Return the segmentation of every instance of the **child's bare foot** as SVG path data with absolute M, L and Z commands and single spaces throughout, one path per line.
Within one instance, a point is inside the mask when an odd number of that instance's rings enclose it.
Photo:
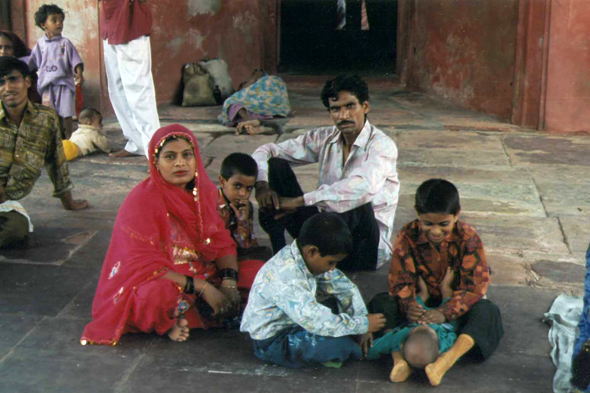
M 454 279 L 455 274 L 451 267 L 448 267 L 445 275 L 441 283 L 440 287 L 443 298 L 444 299 L 451 297 L 452 297 L 453 290 L 451 286 Z
M 254 119 L 252 120 L 243 121 L 238 124 L 236 128 L 236 135 L 246 134 L 251 135 L 255 135 L 263 132 L 263 127 L 259 119 Z
M 187 340 L 189 336 L 188 321 L 182 317 L 178 317 L 173 327 L 168 331 L 168 335 L 172 341 L 183 342 Z
M 421 275 L 420 277 L 419 275 L 418 280 L 419 293 L 418 295 L 421 299 L 424 304 L 426 303 L 430 296 L 428 290 L 427 285 Z
M 406 380 L 410 375 L 412 370 L 408 364 L 403 358 L 401 351 L 393 352 L 392 355 L 394 361 L 394 365 L 390 374 L 390 380 L 395 383 L 402 382 Z
M 129 152 L 124 149 L 122 149 L 120 150 L 115 152 L 109 153 L 109 156 L 113 158 L 119 158 L 135 156 L 135 154 Z

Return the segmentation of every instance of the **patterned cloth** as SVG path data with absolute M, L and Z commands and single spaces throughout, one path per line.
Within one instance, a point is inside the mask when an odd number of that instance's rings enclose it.
M 19 200 L 29 194 L 40 175 L 44 164 L 54 187 L 54 197 L 60 197 L 73 188 L 70 178 L 59 130 L 59 121 L 55 112 L 48 108 L 28 102 L 20 126 L 11 122 L 6 115 L 3 108 L 0 112 L 0 180 L 8 199 Z
M 226 99 L 222 108 L 222 112 L 218 118 L 221 124 L 228 125 L 232 124 L 232 120 L 228 115 L 230 107 L 236 104 L 241 106 L 249 112 L 271 117 L 278 116 L 286 117 L 291 110 L 286 84 L 282 79 L 276 76 L 264 76 L 248 87 L 238 91 Z
M 247 219 L 242 221 L 239 221 L 234 211 L 230 205 L 230 201 L 226 197 L 220 187 L 218 195 L 217 204 L 218 211 L 225 223 L 225 227 L 229 230 L 232 237 L 238 246 L 238 247 L 244 249 L 257 246 L 259 246 L 254 233 L 254 209 L 252 203 L 249 201 L 249 215 Z
M 397 148 L 392 139 L 366 121 L 361 133 L 357 137 L 347 160 L 343 166 L 343 144 L 341 133 L 335 126 L 319 128 L 308 132 L 296 138 L 276 144 L 270 143 L 259 147 L 252 155 L 259 167 L 257 181 L 268 181 L 268 160 L 273 157 L 281 158 L 296 166 L 319 162 L 319 172 L 318 189 L 304 194 L 305 205 L 317 207 L 323 211 L 329 211 L 339 213 L 346 212 L 370 202 L 373 208 L 380 232 L 379 253 L 377 267 L 390 260 L 392 253 L 391 239 L 400 186 L 396 169 Z
M 454 293 L 450 300 L 437 308 L 445 316 L 448 321 L 454 320 L 464 314 L 485 295 L 490 282 L 489 271 L 482 242 L 475 230 L 467 224 L 458 220 L 453 230 L 441 244 L 439 251 L 429 242 L 425 234 L 421 229 L 419 220 L 414 220 L 401 229 L 396 241 L 389 274 L 389 295 L 399 297 L 400 312 L 405 313 L 411 303 L 415 303 L 416 288 L 418 281 L 418 276 L 422 276 L 427 285 L 429 294 L 435 298 L 441 298 L 440 284 L 444 278 L 447 268 L 451 267 L 455 273 L 455 278 L 452 286 Z
M 406 340 L 411 330 L 415 327 L 420 326 L 420 324 L 406 324 L 392 330 L 383 336 L 375 340 L 372 347 L 370 347 L 367 356 L 367 360 L 374 360 L 385 354 L 390 354 L 401 350 L 401 346 Z M 428 324 L 437 334 L 439 342 L 439 352 L 443 353 L 449 350 L 454 343 L 457 337 L 456 332 L 458 328 L 458 324 L 456 320 L 449 323 L 437 324 Z M 420 297 L 417 297 L 417 302 L 426 310 L 432 309 L 425 305 Z M 446 299 L 442 302 L 444 303 L 449 300 Z
M 322 336 L 337 337 L 367 333 L 368 326 L 367 310 L 357 287 L 338 269 L 315 277 L 311 274 L 304 261 L 296 241 L 284 248 L 265 264 L 257 275 L 251 290 L 248 304 L 244 312 L 240 331 L 249 333 L 254 340 L 263 340 L 273 337 L 285 329 L 300 326 L 310 333 Z M 337 298 L 340 315 L 333 314 L 331 310 L 317 301 L 316 295 L 329 295 Z

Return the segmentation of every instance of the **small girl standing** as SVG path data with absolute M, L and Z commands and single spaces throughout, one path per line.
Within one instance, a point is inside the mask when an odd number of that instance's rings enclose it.
M 71 41 L 61 35 L 65 16 L 64 11 L 56 5 L 42 5 L 35 14 L 35 24 L 45 31 L 45 35 L 38 41 L 32 51 L 29 61 L 29 69 L 38 71 L 39 76 L 38 85 L 38 90 L 43 99 L 43 105 L 53 107 L 63 121 L 63 128 L 65 128 L 65 138 L 69 138 L 72 133 L 72 118 L 75 114 L 75 93 L 76 85 L 83 85 L 83 62 Z

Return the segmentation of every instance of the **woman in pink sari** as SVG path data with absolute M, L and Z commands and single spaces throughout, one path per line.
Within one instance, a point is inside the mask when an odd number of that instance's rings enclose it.
M 262 263 L 258 261 L 237 261 L 235 244 L 216 209 L 217 188 L 209 178 L 202 163 L 196 139 L 192 133 L 181 125 L 176 124 L 159 129 L 152 138 L 149 145 L 150 177 L 139 184 L 130 192 L 119 211 L 93 303 L 92 311 L 93 321 L 87 325 L 81 339 L 82 345 L 91 344 L 116 345 L 123 334 L 131 332 L 156 332 L 161 335 L 168 334 L 173 341 L 186 341 L 190 328 L 207 328 L 239 313 L 241 299 L 245 297 Z

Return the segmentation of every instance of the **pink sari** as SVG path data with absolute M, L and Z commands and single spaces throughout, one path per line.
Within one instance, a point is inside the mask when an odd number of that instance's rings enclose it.
M 123 334 L 130 332 L 155 332 L 163 335 L 176 323 L 174 313 L 181 304 L 190 306 L 185 315 L 191 328 L 212 326 L 212 322 L 200 316 L 194 307 L 195 295 L 188 295 L 175 283 L 161 277 L 169 270 L 209 281 L 214 285 L 220 284 L 214 260 L 225 255 L 236 255 L 236 246 L 216 209 L 217 188 L 207 175 L 201 159 L 196 138 L 191 132 L 182 126 L 176 124 L 159 129 L 152 138 L 149 145 L 150 177 L 139 184 L 130 192 L 119 210 L 92 307 L 93 321 L 86 326 L 81 339 L 82 344 L 116 345 Z M 165 181 L 155 167 L 155 153 L 172 136 L 183 137 L 192 144 L 197 163 L 194 190 L 190 193 Z M 259 261 L 244 261 L 240 266 L 239 289 L 249 289 L 257 272 L 262 265 Z

